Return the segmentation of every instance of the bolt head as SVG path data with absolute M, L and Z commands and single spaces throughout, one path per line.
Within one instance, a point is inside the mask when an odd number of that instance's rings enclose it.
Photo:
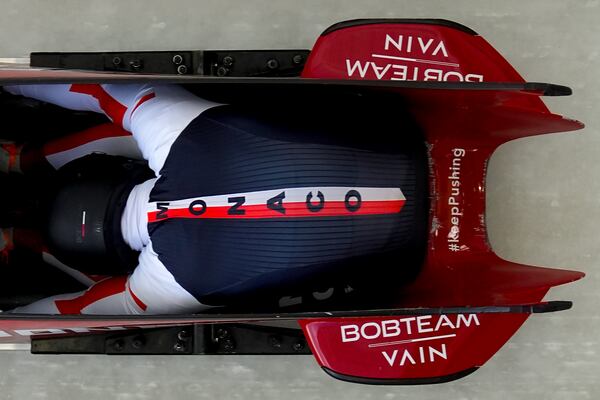
M 116 351 L 122 351 L 124 348 L 124 344 L 123 340 L 116 340 L 113 345 L 113 349 Z
M 132 341 L 132 347 L 136 349 L 140 349 L 144 346 L 145 342 L 145 339 L 141 336 L 137 336 L 139 337 L 135 337 Z
M 221 67 L 218 68 L 216 74 L 217 72 L 217 76 L 222 77 L 227 75 L 229 71 L 227 68 L 221 66 Z
M 275 59 L 269 59 L 267 62 L 267 68 L 271 69 L 272 70 L 277 69 L 279 66 L 279 62 Z
M 297 65 L 302 63 L 304 61 L 304 57 L 300 54 L 296 54 L 298 55 L 294 55 L 292 59 L 292 62 Z
M 269 344 L 274 348 L 281 348 L 282 343 L 281 342 L 281 338 L 275 335 L 273 335 L 269 337 Z
M 177 73 L 181 75 L 182 75 L 187 73 L 187 66 L 183 65 L 179 65 L 177 68 Z
M 223 328 L 219 328 L 216 332 L 216 334 L 217 338 L 222 339 L 224 339 L 230 336 L 230 334 L 228 330 Z
M 229 67 L 233 65 L 234 60 L 233 57 L 229 56 L 225 56 L 222 61 L 222 62 L 225 67 Z
M 178 65 L 182 63 L 183 61 L 183 57 L 181 55 L 177 54 L 173 56 L 172 61 L 174 64 Z
M 293 350 L 298 352 L 304 349 L 305 345 L 303 342 L 297 341 L 299 342 L 294 343 L 292 347 L 293 347 Z
M 183 330 L 179 332 L 178 331 L 177 337 L 179 340 L 184 341 L 188 340 L 190 337 L 189 331 Z
M 142 68 L 142 64 L 141 60 L 134 60 L 129 63 L 130 68 L 135 71 L 139 70 Z
M 177 342 L 173 347 L 174 351 L 179 352 L 184 352 L 185 350 L 185 344 L 181 342 Z
M 229 352 L 234 350 L 235 348 L 235 344 L 232 339 L 227 339 L 222 342 L 222 346 L 223 350 Z

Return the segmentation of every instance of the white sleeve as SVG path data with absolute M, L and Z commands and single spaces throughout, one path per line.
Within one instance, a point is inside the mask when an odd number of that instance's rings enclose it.
M 103 113 L 103 111 L 100 107 L 98 100 L 90 95 L 72 92 L 70 90 L 72 85 L 68 84 L 42 84 L 38 85 L 15 85 L 3 86 L 3 89 L 12 94 L 19 95 L 32 98 L 63 107 L 69 109 L 81 111 L 89 111 Z
M 159 259 L 150 242 L 141 252 L 138 266 L 129 277 L 122 276 L 111 277 L 96 283 L 84 291 L 45 298 L 28 305 L 13 309 L 8 313 L 35 314 L 81 314 L 124 315 L 147 314 L 187 314 L 200 312 L 212 307 L 201 303 L 179 284 Z
M 138 265 L 129 278 L 129 284 L 130 292 L 134 294 L 138 304 L 144 304 L 144 313 L 153 314 L 182 314 L 197 313 L 212 307 L 201 303 L 177 282 L 172 274 L 159 259 L 150 242 L 141 252 Z
M 131 132 L 149 166 L 158 175 L 175 140 L 191 121 L 206 110 L 219 105 L 196 96 L 177 85 L 131 84 L 81 85 L 49 84 L 51 85 L 32 85 L 4 86 L 4 89 L 13 94 L 22 95 L 55 104 L 69 109 L 104 113 L 115 123 L 123 126 L 123 128 Z

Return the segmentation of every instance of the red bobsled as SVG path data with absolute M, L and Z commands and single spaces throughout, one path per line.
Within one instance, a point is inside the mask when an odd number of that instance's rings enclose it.
M 480 35 L 457 23 L 441 20 L 358 20 L 339 23 L 327 29 L 318 39 L 312 51 L 258 52 L 200 52 L 32 54 L 32 65 L 64 69 L 7 68 L 0 70 L 0 83 L 88 83 L 156 81 L 184 84 L 198 93 L 216 93 L 227 101 L 305 99 L 309 96 L 333 93 L 342 98 L 379 98 L 414 117 L 427 145 L 429 166 L 429 218 L 426 256 L 413 279 L 389 283 L 389 276 L 370 276 L 372 302 L 363 304 L 351 300 L 353 288 L 346 286 L 309 294 L 313 301 L 294 293 L 281 300 L 277 311 L 246 313 L 220 312 L 200 315 L 119 317 L 111 316 L 68 316 L 0 315 L 0 343 L 32 343 L 33 353 L 185 354 L 301 354 L 311 351 L 322 368 L 336 378 L 360 383 L 403 384 L 436 383 L 461 378 L 484 364 L 516 331 L 532 313 L 570 309 L 570 302 L 542 301 L 551 287 L 581 279 L 583 272 L 528 266 L 504 260 L 494 253 L 487 240 L 485 213 L 486 166 L 494 150 L 507 141 L 528 136 L 581 129 L 582 123 L 551 113 L 539 97 L 570 95 L 570 88 L 551 84 L 526 82 Z M 242 60 L 258 61 L 259 66 L 241 69 Z M 16 297 L 4 302 L 19 303 Z M 284 305 L 295 304 L 288 312 Z M 86 67 L 100 71 L 82 71 Z

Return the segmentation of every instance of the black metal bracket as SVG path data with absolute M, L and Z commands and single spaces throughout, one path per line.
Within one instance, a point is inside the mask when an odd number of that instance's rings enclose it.
M 194 355 L 289 354 L 311 354 L 301 330 L 277 327 L 237 324 L 199 324 L 186 326 L 128 330 L 55 337 L 32 337 L 31 353 L 36 354 L 72 354 L 149 355 Z
M 195 331 L 196 345 L 194 354 L 311 354 L 301 330 L 275 327 L 248 325 L 223 324 L 215 325 L 195 325 Z
M 188 75 L 245 77 L 260 76 L 270 77 L 291 76 L 299 76 L 309 54 L 309 50 L 200 50 L 198 51 L 162 51 L 140 52 L 35 52 L 30 54 L 30 63 L 31 67 L 88 70 L 150 74 Z

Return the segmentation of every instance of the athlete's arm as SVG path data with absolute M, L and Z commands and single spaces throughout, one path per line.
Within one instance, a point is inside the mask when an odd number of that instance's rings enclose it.
M 131 275 L 108 278 L 92 285 L 85 291 L 46 298 L 25 306 L 13 309 L 9 313 L 42 314 L 85 314 L 108 315 L 163 314 L 181 314 L 196 313 L 211 307 L 201 303 L 177 283 L 172 275 L 159 260 L 150 243 L 142 250 L 139 261 L 139 265 Z
M 51 84 L 49 85 L 30 85 L 4 86 L 4 89 L 13 94 L 22 95 L 61 106 L 69 109 L 104 113 L 114 123 L 131 132 L 149 166 L 158 174 L 163 165 L 172 144 L 187 125 L 202 112 L 219 104 L 202 99 L 175 85 L 127 84 Z
M 145 307 L 143 303 L 137 305 L 136 299 L 129 288 L 129 278 L 126 276 L 118 276 L 105 279 L 93 285 L 87 290 L 75 293 L 54 296 L 40 300 L 28 305 L 11 310 L 10 313 L 29 314 L 94 314 L 117 315 L 130 315 L 141 314 L 145 311 Z

